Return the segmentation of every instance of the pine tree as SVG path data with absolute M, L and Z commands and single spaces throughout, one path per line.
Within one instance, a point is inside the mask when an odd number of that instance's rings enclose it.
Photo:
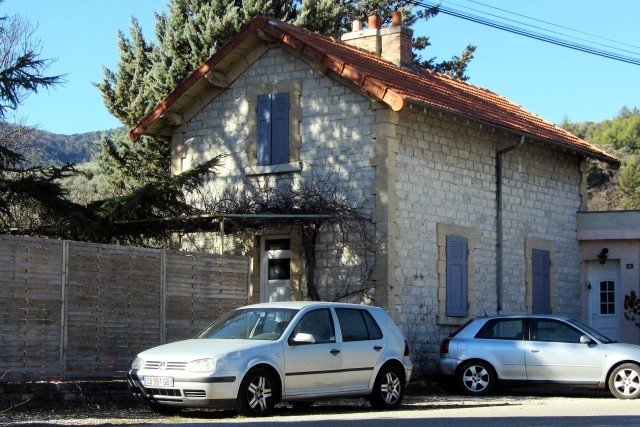
M 105 78 L 101 83 L 96 85 L 102 93 L 105 106 L 110 113 L 128 127 L 133 127 L 150 109 L 154 107 L 158 100 L 148 96 L 149 87 L 149 80 L 148 75 L 152 65 L 150 56 L 155 49 L 154 44 L 145 40 L 137 20 L 133 17 L 130 31 L 133 39 L 128 39 L 122 31 L 118 31 L 118 47 L 120 58 L 115 72 L 103 67 Z
M 201 184 L 219 161 L 218 157 L 173 177 L 167 177 L 169 154 L 167 144 L 155 146 L 156 141 L 149 138 L 135 144 L 129 141 L 125 132 L 105 135 L 101 143 L 112 154 L 103 166 L 117 172 L 115 180 L 123 188 L 114 196 L 83 205 L 70 201 L 60 182 L 79 173 L 71 163 L 61 167 L 43 167 L 29 161 L 29 132 L 18 135 L 15 130 L 23 127 L 8 126 L 4 121 L 8 111 L 17 109 L 24 97 L 43 87 L 50 87 L 62 81 L 62 76 L 46 76 L 45 71 L 51 61 L 39 58 L 40 43 L 29 39 L 34 29 L 20 17 L 0 18 L 0 233 L 13 233 L 109 243 L 166 244 L 167 230 L 152 222 L 132 225 L 123 220 L 144 220 L 197 213 L 197 209 L 185 202 L 184 191 L 192 190 Z M 112 79 L 102 87 L 109 96 L 110 111 L 125 123 L 134 123 L 145 111 L 149 98 L 145 96 L 136 98 L 137 89 L 111 73 Z M 144 86 L 146 77 L 140 70 L 149 66 L 148 55 L 153 47 L 145 43 L 139 31 L 135 31 L 134 43 L 130 43 L 121 36 L 120 49 L 124 53 L 119 68 L 119 73 Z M 139 29 L 134 19 L 134 28 Z
M 39 57 L 40 41 L 29 38 L 33 31 L 32 25 L 18 16 L 0 18 L 0 121 L 3 129 L 0 133 L 0 232 L 10 232 L 26 224 L 37 229 L 58 225 L 63 219 L 64 212 L 73 210 L 74 205 L 65 198 L 66 194 L 58 181 L 74 173 L 72 165 L 46 168 L 29 163 L 25 153 L 29 150 L 28 144 L 18 140 L 19 136 L 12 132 L 5 132 L 4 121 L 10 111 L 15 111 L 26 96 L 43 88 L 49 88 L 61 82 L 62 76 L 46 76 L 45 73 L 51 61 Z

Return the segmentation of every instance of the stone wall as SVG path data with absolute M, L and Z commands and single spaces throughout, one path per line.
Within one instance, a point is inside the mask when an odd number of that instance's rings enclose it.
M 416 336 L 417 343 L 433 364 L 437 356 L 439 340 L 466 319 L 447 318 L 444 311 L 444 247 L 438 244 L 440 227 L 468 238 L 470 243 L 469 316 L 497 313 L 496 268 L 496 151 L 519 142 L 518 137 L 445 114 L 427 110 L 406 113 L 397 131 L 400 141 L 395 167 L 398 172 L 395 201 L 398 229 L 395 256 L 389 263 L 395 266 L 395 280 L 399 287 L 395 304 L 399 319 L 408 334 Z M 527 296 L 530 292 L 530 257 L 527 253 L 533 247 L 550 250 L 552 257 L 552 306 L 554 312 L 580 317 L 579 261 L 576 234 L 576 212 L 580 206 L 580 159 L 552 150 L 532 141 L 527 142 L 503 157 L 504 287 L 502 313 L 521 313 L 532 312 Z
M 311 68 L 309 64 L 279 49 L 269 49 L 224 92 L 207 105 L 187 124 L 184 135 L 175 140 L 184 140 L 184 144 L 177 152 L 182 153 L 182 171 L 218 154 L 227 154 L 215 175 L 195 197 L 202 201 L 213 200 L 225 190 L 232 189 L 235 194 L 240 194 L 249 182 L 263 184 L 299 186 L 305 181 L 320 180 L 339 183 L 338 188 L 354 205 L 363 205 L 363 214 L 370 215 L 376 202 L 371 190 L 376 171 L 372 165 L 375 149 L 375 141 L 371 131 L 376 117 L 370 100 L 358 94 L 348 87 Z M 291 120 L 297 122 L 290 134 L 290 163 L 283 168 L 256 167 L 251 148 L 255 145 L 255 133 L 253 100 L 257 94 L 289 90 L 292 109 Z M 355 270 L 342 262 L 343 257 L 356 252 L 343 245 L 337 248 L 335 230 L 328 230 L 320 235 L 317 244 L 317 284 L 323 298 L 331 300 L 349 285 Z M 257 239 L 226 237 L 224 253 L 242 254 L 253 257 L 252 300 L 259 301 L 259 272 Z M 298 237 L 293 230 L 292 241 L 298 261 L 292 276 L 293 299 L 302 299 L 307 295 L 303 275 L 303 259 Z M 183 235 L 182 242 L 184 249 L 219 252 L 220 239 L 210 234 Z M 287 234 L 290 230 L 274 230 L 274 234 Z

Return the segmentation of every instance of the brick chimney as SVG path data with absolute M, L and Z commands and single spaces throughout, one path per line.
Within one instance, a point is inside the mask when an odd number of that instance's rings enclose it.
M 352 31 L 343 35 L 341 39 L 344 43 L 367 50 L 381 56 L 385 59 L 401 67 L 409 67 L 413 64 L 412 47 L 412 31 L 402 26 L 402 17 L 400 12 L 397 11 L 392 13 L 392 23 L 390 27 L 381 29 L 381 19 L 377 16 L 369 16 L 368 21 L 367 28 L 363 30 L 361 21 L 354 21 Z

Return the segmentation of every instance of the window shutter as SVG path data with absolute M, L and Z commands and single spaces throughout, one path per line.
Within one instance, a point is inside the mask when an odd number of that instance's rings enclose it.
M 466 238 L 459 236 L 447 236 L 446 243 L 446 316 L 466 317 L 468 313 L 468 244 Z
M 289 93 L 279 93 L 273 95 L 272 104 L 272 153 L 271 164 L 281 164 L 288 163 L 289 159 Z
M 257 145 L 256 149 L 257 165 L 270 165 L 272 156 L 271 147 L 271 95 L 267 94 L 258 96 L 257 109 Z
M 550 293 L 550 255 L 549 251 L 534 249 L 532 251 L 532 314 L 551 314 Z

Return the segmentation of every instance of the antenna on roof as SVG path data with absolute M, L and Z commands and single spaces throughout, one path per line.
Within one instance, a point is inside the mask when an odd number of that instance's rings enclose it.
M 485 317 L 487 317 L 487 314 L 479 298 L 477 293 L 475 293 L 476 299 L 479 305 L 483 312 Z

